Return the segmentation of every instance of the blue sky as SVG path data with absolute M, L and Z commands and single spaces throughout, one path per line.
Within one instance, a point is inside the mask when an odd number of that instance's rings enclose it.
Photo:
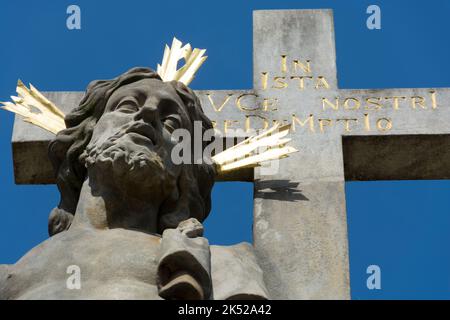
M 196 89 L 247 89 L 252 87 L 252 9 L 275 9 L 334 8 L 339 87 L 349 88 L 450 87 L 450 23 L 450 2 L 446 0 L 413 1 L 401 0 L 368 1 L 364 0 L 256 1 L 177 1 L 153 2 L 141 0 L 116 1 L 96 0 L 28 1 L 4 1 L 0 2 L 0 42 L 0 100 L 6 100 L 14 92 L 17 78 L 32 83 L 42 91 L 61 90 L 82 91 L 92 79 L 112 78 L 136 65 L 155 67 L 162 57 L 163 46 L 175 36 L 198 47 L 207 48 L 209 58 L 190 87 Z M 352 299 L 450 299 L 450 182 L 442 181 L 351 182 L 346 184 L 350 253 Z M 56 186 L 14 185 L 10 142 L 14 117 L 6 112 L 0 112 L 0 263 L 13 263 L 31 248 L 47 238 L 47 216 L 58 200 Z M 215 186 L 213 193 L 213 210 L 206 224 L 207 235 L 212 243 L 229 244 L 251 239 L 253 186 L 248 183 L 220 183 Z M 80 5 L 82 14 L 82 30 L 70 31 L 66 28 L 66 8 L 71 4 Z M 372 4 L 380 5 L 382 12 L 382 29 L 373 31 L 366 29 L 366 8 Z M 373 264 L 380 265 L 382 273 L 382 290 L 368 290 L 366 286 L 366 267 Z

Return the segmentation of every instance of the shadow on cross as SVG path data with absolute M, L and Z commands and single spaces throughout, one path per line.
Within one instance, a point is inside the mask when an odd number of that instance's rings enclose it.
M 303 191 L 298 189 L 299 182 L 292 182 L 289 180 L 285 180 L 281 179 L 279 180 L 269 180 L 267 181 L 255 180 L 255 197 L 258 197 L 266 199 L 286 201 L 296 202 L 297 201 L 309 201 L 309 199 L 300 192 Z

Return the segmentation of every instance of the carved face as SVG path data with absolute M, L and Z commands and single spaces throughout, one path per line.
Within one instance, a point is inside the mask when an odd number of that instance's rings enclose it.
M 171 162 L 171 150 L 177 142 L 171 138 L 171 134 L 175 129 L 182 128 L 187 129 L 192 132 L 192 125 L 183 102 L 171 84 L 155 79 L 144 79 L 120 87 L 112 94 L 107 102 L 104 113 L 96 124 L 91 140 L 86 149 L 87 155 L 86 162 L 88 170 L 103 175 L 103 179 L 111 180 L 111 183 L 125 190 L 131 190 L 134 197 L 143 198 L 157 198 L 164 199 L 177 190 L 176 183 L 182 169 Z

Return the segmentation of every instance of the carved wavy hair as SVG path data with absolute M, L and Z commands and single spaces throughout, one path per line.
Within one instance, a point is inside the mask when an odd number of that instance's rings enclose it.
M 60 192 L 60 204 L 50 212 L 48 228 L 50 236 L 54 235 L 69 228 L 73 219 L 79 198 L 82 185 L 87 175 L 83 154 L 91 139 L 96 124 L 103 114 L 108 100 L 114 91 L 120 87 L 144 79 L 158 79 L 162 81 L 158 74 L 151 69 L 138 67 L 130 70 L 112 80 L 100 80 L 91 82 L 87 88 L 85 95 L 78 107 L 65 116 L 66 129 L 60 131 L 49 145 L 48 153 L 55 173 L 57 186 Z M 171 214 L 165 214 L 163 209 L 160 212 L 158 232 L 162 232 L 165 228 L 174 228 L 182 221 L 190 217 L 194 217 L 201 221 L 205 219 L 209 213 L 211 206 L 211 190 L 214 183 L 215 171 L 213 165 L 201 164 L 191 165 L 183 164 L 182 172 L 177 185 L 178 185 L 180 197 L 176 203 L 176 210 L 166 210 Z M 212 128 L 212 124 L 203 111 L 198 98 L 193 91 L 180 82 L 170 82 L 183 102 L 192 123 L 197 120 L 202 122 L 203 131 Z

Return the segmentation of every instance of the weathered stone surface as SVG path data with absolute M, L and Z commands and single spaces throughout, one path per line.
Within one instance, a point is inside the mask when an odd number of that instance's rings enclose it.
M 345 299 L 350 297 L 344 180 L 446 178 L 449 174 L 449 160 L 447 146 L 449 142 L 450 90 L 446 88 L 430 89 L 340 90 L 337 85 L 332 10 L 254 11 L 254 87 L 259 100 L 277 97 L 278 109 L 260 114 L 269 119 L 289 121 L 295 126 L 292 145 L 301 151 L 280 163 L 280 170 L 275 175 L 264 176 L 256 169 L 255 176 L 254 234 L 256 247 L 270 295 L 276 298 L 319 299 Z M 293 60 L 303 62 L 310 61 L 310 70 L 294 67 Z M 305 77 L 305 87 L 299 88 L 299 76 Z M 268 74 L 268 85 L 263 85 L 262 74 Z M 286 64 L 283 70 L 282 56 L 286 56 Z M 282 78 L 281 83 L 273 80 L 277 76 Z M 326 79 L 326 85 L 318 80 Z
M 282 161 L 278 174 L 265 177 L 256 172 L 254 218 L 254 239 L 258 257 L 270 295 L 275 299 L 349 299 L 348 253 L 345 206 L 344 182 L 341 144 L 333 141 L 329 135 L 311 134 L 305 135 L 300 129 L 294 133 L 292 145 L 301 151 Z M 260 75 L 263 71 L 275 76 L 280 74 L 280 56 L 285 55 L 291 59 L 307 59 L 312 61 L 314 75 L 325 76 L 330 87 L 337 88 L 332 12 L 328 10 L 308 10 L 304 11 L 254 11 L 254 88 L 260 98 L 278 97 L 280 109 L 265 116 L 272 118 L 290 118 L 293 112 L 301 116 L 317 111 L 318 91 L 313 89 L 300 91 L 295 85 L 281 90 L 270 87 L 261 89 Z M 291 182 L 299 184 L 292 193 Z
M 0 281 L 0 299 L 39 300 L 106 299 L 160 299 L 157 288 L 157 264 L 156 257 L 158 252 L 160 237 L 130 230 L 118 229 L 100 231 L 92 229 L 73 229 L 54 236 L 40 244 L 31 250 L 15 264 L 10 266 L 10 276 L 4 282 Z M 81 289 L 68 289 L 67 280 L 71 274 L 67 274 L 67 268 L 72 265 L 79 266 L 81 273 Z
M 204 228 L 202 224 L 196 219 L 195 218 L 191 218 L 181 222 L 178 226 L 178 228 L 182 234 L 184 234 L 188 237 L 190 238 L 201 237 L 203 236 Z
M 161 241 L 161 237 L 131 230 L 120 229 L 106 230 L 72 229 L 57 235 L 40 244 L 29 252 L 14 265 L 0 265 L 0 299 L 48 299 L 52 300 L 91 299 L 161 299 L 158 293 L 157 284 L 158 253 Z M 211 269 L 215 300 L 229 298 L 255 299 L 266 298 L 267 294 L 262 278 L 262 272 L 258 265 L 251 245 L 244 243 L 228 247 L 211 246 L 212 264 Z M 81 272 L 81 289 L 68 290 L 67 285 L 68 274 L 66 268 L 71 265 L 77 265 Z
M 214 292 L 214 299 L 218 300 L 231 299 L 269 299 L 268 293 L 264 283 L 262 271 L 258 264 L 253 247 L 248 243 L 242 243 L 232 246 L 211 246 L 212 277 Z

